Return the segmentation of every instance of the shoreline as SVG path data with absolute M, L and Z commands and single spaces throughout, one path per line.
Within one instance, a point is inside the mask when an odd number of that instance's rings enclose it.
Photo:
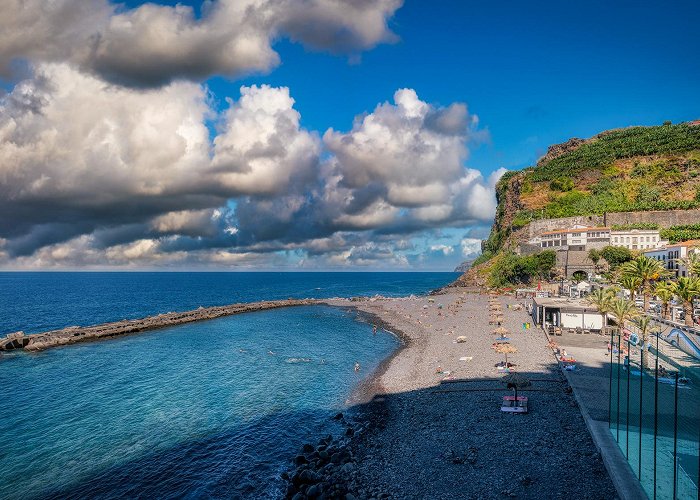
M 329 301 L 328 305 L 351 307 L 363 318 L 398 336 L 403 341 L 355 391 L 355 398 L 347 409 L 350 419 L 341 414 L 336 416 L 347 428 L 344 436 L 323 438 L 315 445 L 306 443 L 296 456 L 292 470 L 283 474 L 287 484 L 286 498 L 315 498 L 322 494 L 329 498 L 508 498 L 615 498 L 617 493 L 559 365 L 540 330 L 520 328 L 529 318 L 526 312 L 510 307 L 519 302 L 510 297 L 500 296 L 511 343 L 519 350 L 512 357 L 518 372 L 531 379 L 534 387 L 521 392 L 532 400 L 529 414 L 517 415 L 500 412 L 501 397 L 510 393 L 501 382 L 502 375 L 493 367 L 504 359 L 491 349 L 493 326 L 488 326 L 487 295 L 452 289 L 444 293 L 422 297 L 377 299 L 372 301 Z M 467 337 L 465 343 L 457 343 L 457 336 Z

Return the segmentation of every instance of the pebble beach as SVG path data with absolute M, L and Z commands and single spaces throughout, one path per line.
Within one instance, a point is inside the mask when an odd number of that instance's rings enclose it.
M 576 401 L 542 330 L 526 327 L 531 320 L 519 301 L 511 297 L 491 297 L 477 291 L 456 291 L 430 297 L 378 298 L 359 301 L 333 300 L 328 304 L 354 308 L 368 319 L 403 339 L 403 346 L 358 388 L 353 398 L 352 416 L 336 416 L 347 423 L 348 432 L 342 439 L 325 438 L 317 444 L 307 444 L 296 458 L 296 466 L 288 475 L 288 498 L 324 497 L 333 498 L 617 498 L 615 490 L 585 424 Z M 507 342 L 518 351 L 509 355 L 510 370 L 527 378 L 531 385 L 518 393 L 528 398 L 529 411 L 525 415 L 500 412 L 503 396 L 513 394 L 502 381 L 504 356 L 493 349 L 496 325 L 488 307 L 497 301 L 502 311 L 501 325 L 507 329 Z

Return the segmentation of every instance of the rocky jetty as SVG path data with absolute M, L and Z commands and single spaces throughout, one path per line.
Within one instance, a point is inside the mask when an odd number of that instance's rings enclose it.
M 141 332 L 198 321 L 207 320 L 243 313 L 286 307 L 320 304 L 321 301 L 314 299 L 287 299 L 274 301 L 265 301 L 250 303 L 241 303 L 223 306 L 203 307 L 190 311 L 161 314 L 140 319 L 127 320 L 84 327 L 74 326 L 36 334 L 26 335 L 22 332 L 9 333 L 5 338 L 0 340 L 0 351 L 16 349 L 22 349 L 26 351 L 37 351 L 53 347 Z

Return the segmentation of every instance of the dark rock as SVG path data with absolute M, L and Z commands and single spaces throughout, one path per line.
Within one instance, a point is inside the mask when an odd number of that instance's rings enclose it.
M 308 460 L 305 456 L 301 455 L 297 455 L 294 461 L 295 464 L 298 465 L 308 464 Z
M 313 498 L 317 498 L 321 493 L 321 488 L 316 484 L 317 485 L 312 485 L 307 491 L 306 493 L 308 497 Z
M 304 444 L 303 448 L 303 452 L 306 453 L 312 453 L 315 449 L 313 445 L 306 443 L 308 444 Z
M 341 413 L 337 413 L 333 418 L 335 420 L 341 420 L 345 417 L 344 416 L 342 412 Z

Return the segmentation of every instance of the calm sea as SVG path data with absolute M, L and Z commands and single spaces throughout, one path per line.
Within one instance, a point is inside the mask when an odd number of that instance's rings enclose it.
M 336 431 L 330 417 L 343 409 L 353 388 L 399 345 L 397 339 L 386 333 L 376 335 L 350 311 L 318 306 L 265 311 L 192 324 L 105 341 L 75 345 L 34 354 L 18 353 L 0 356 L 0 437 L 0 498 L 121 498 L 126 497 L 255 498 L 279 496 L 281 489 L 279 476 L 302 443 Z M 384 294 L 395 296 L 424 293 L 454 280 L 455 273 L 0 273 L 0 333 L 22 330 L 28 333 L 71 325 L 82 325 L 235 302 L 294 297 L 324 297 Z M 363 366 L 359 374 L 352 369 L 356 360 Z

